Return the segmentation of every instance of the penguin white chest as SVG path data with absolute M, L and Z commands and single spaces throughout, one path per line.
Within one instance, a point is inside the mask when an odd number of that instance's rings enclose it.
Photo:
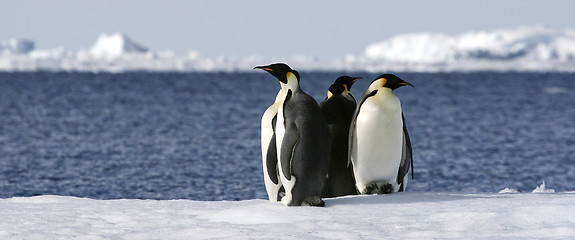
M 285 127 L 285 121 L 284 114 L 283 103 L 278 109 L 275 133 L 276 133 L 276 138 L 278 162 L 280 177 L 283 186 L 285 190 L 285 195 L 281 200 L 283 204 L 288 205 L 292 200 L 292 190 L 295 186 L 296 178 L 295 176 L 291 175 L 291 169 L 288 171 L 291 176 L 284 176 L 284 168 L 287 168 L 289 166 L 283 166 L 281 160 L 279 159 L 282 155 L 281 150 L 282 152 L 282 145 L 286 130 Z
M 264 154 L 263 157 L 265 157 L 265 153 L 266 153 L 273 135 L 274 134 L 274 130 L 272 126 L 272 122 L 273 118 L 277 115 L 278 109 L 278 105 L 280 105 L 276 103 L 272 105 L 264 112 L 264 113 L 261 120 L 261 143 L 262 153 Z
M 276 145 L 278 153 L 278 157 L 281 156 L 280 153 L 282 141 L 285 134 L 285 128 L 284 121 L 285 123 L 284 115 L 283 106 L 279 106 L 276 121 L 276 127 L 275 131 L 276 137 Z
M 353 133 L 351 156 L 358 189 L 359 189 L 370 183 L 377 182 L 391 183 L 395 189 L 397 185 L 396 180 L 401 160 L 403 137 L 403 129 L 401 105 L 399 99 L 388 89 L 384 88 L 379 90 L 377 94 L 365 100 L 361 107 L 356 119 L 355 129 Z
M 276 105 L 277 109 L 275 133 L 276 135 L 276 141 L 277 155 L 279 159 L 282 141 L 285 134 L 285 127 L 284 123 L 285 123 L 283 106 L 286 98 L 287 90 L 282 88 L 282 89 L 276 98 L 276 103 L 273 104 Z
M 268 169 L 268 160 L 267 158 L 268 148 L 270 148 L 270 144 L 277 144 L 271 141 L 273 137 L 274 131 L 272 124 L 273 122 L 273 118 L 277 115 L 279 103 L 273 103 L 264 113 L 262 117 L 261 124 L 261 140 L 262 160 L 262 164 L 264 176 L 264 181 L 269 200 L 273 202 L 277 202 L 278 193 L 282 185 L 278 175 L 274 176 L 274 179 L 278 179 L 278 183 L 274 183 L 270 174 L 275 174 L 269 172 Z M 274 161 L 277 162 L 277 159 Z

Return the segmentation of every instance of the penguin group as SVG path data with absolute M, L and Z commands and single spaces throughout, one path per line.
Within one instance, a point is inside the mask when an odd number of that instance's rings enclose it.
M 273 202 L 279 201 L 288 206 L 325 206 L 324 198 L 361 194 L 380 194 L 405 191 L 410 166 L 413 174 L 412 148 L 399 99 L 392 91 L 402 86 L 414 86 L 392 74 L 383 74 L 374 79 L 358 102 L 350 91 L 352 86 L 361 77 L 339 76 L 329 88 L 325 100 L 319 104 L 300 88 L 300 74 L 284 63 L 275 63 L 269 65 L 253 67 L 271 73 L 280 83 L 280 89 L 273 104 L 264 112 L 261 122 L 261 144 L 264 181 L 269 200 Z

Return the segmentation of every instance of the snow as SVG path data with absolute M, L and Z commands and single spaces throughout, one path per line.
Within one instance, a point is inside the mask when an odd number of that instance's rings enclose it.
M 535 189 L 534 188 L 533 193 L 553 193 L 556 191 L 553 189 L 547 189 L 544 181 L 542 184 Z
M 466 238 L 473 239 L 572 239 L 575 235 L 575 192 L 554 193 L 543 184 L 531 193 L 520 193 L 511 189 L 497 193 L 468 194 L 464 193 L 422 193 L 408 192 L 385 195 L 364 195 L 325 199 L 326 207 L 290 207 L 260 199 L 240 201 L 146 200 L 123 199 L 117 200 L 96 200 L 64 196 L 17 197 L 0 200 L 0 239 L 213 239 L 217 238 L 230 239 L 403 239 L 411 238 L 422 239 Z
M 189 53 L 179 56 L 168 50 L 151 50 L 138 43 L 123 33 L 101 34 L 91 48 L 73 51 L 62 48 L 54 49 L 34 49 L 34 42 L 30 40 L 15 40 L 3 41 L 0 45 L 0 71 L 29 71 L 42 70 L 65 71 L 132 71 L 137 70 L 160 71 L 251 71 L 253 66 L 268 62 L 288 62 L 293 67 L 299 70 L 364 71 L 376 72 L 385 71 L 418 71 L 422 72 L 453 71 L 475 71 L 479 70 L 498 71 L 575 71 L 575 28 L 554 28 L 538 25 L 488 31 L 470 31 L 455 35 L 426 32 L 401 34 L 366 46 L 364 54 L 343 56 L 332 59 L 324 59 L 311 55 L 300 54 L 291 56 L 270 57 L 262 56 L 227 56 L 203 57 L 198 50 L 190 49 Z

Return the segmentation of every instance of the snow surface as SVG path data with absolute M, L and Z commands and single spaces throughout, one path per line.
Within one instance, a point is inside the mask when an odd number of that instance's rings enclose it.
M 34 50 L 34 42 L 29 40 L 13 42 L 21 45 L 13 45 L 11 40 L 0 44 L 0 71 L 29 71 L 44 70 L 67 71 L 109 71 L 113 72 L 141 70 L 160 71 L 251 71 L 253 66 L 269 62 L 287 62 L 293 67 L 299 70 L 366 71 L 419 71 L 423 72 L 492 70 L 499 71 L 575 71 L 575 29 L 571 28 L 560 29 L 537 25 L 490 31 L 471 31 L 455 35 L 448 35 L 440 33 L 416 33 L 402 34 L 367 46 L 363 55 L 348 55 L 333 59 L 321 59 L 313 56 L 303 55 L 274 57 L 254 56 L 232 56 L 202 57 L 196 49 L 183 56 L 179 56 L 168 50 L 159 51 L 149 50 L 122 33 L 100 35 L 94 45 L 88 50 L 71 51 L 61 48 L 49 50 Z
M 260 199 L 241 201 L 143 200 L 96 200 L 62 196 L 15 197 L 8 199 L 0 199 L 0 239 L 245 239 L 437 239 L 456 238 L 479 239 L 573 239 L 575 235 L 575 192 L 551 193 L 542 185 L 532 193 L 465 194 L 441 193 L 400 193 L 388 195 L 372 195 L 352 196 L 327 199 L 325 208 L 305 207 L 290 207 Z

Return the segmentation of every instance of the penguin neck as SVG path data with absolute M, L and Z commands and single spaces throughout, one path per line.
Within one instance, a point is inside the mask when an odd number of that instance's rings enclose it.
M 395 95 L 393 92 L 393 90 L 389 88 L 385 87 L 382 87 L 378 89 L 378 91 L 382 91 L 380 92 L 387 94 L 391 94 Z
M 280 82 L 282 90 L 282 91 L 285 90 L 287 94 L 287 91 L 290 90 L 293 92 L 300 91 L 299 80 L 294 74 L 288 74 L 286 83 Z
M 385 87 L 379 87 L 381 88 L 377 88 L 378 93 L 376 94 L 383 97 L 396 97 L 396 95 L 394 94 L 392 89 Z
M 289 89 L 285 88 L 282 87 L 276 96 L 275 103 L 279 103 L 283 102 L 283 101 L 286 97 L 288 90 Z
M 330 91 L 327 92 L 327 95 L 326 100 L 331 98 L 335 96 L 340 96 L 340 95 L 346 99 L 353 102 L 356 102 L 356 100 L 352 93 L 350 91 L 346 90 L 342 91 L 344 92 L 334 94 Z
M 384 84 L 381 79 L 379 79 L 374 81 L 369 85 L 369 86 L 367 90 L 366 90 L 368 93 L 373 91 L 376 90 L 381 90 L 386 89 L 383 86 Z M 392 89 L 386 88 L 390 90 Z
M 351 101 L 356 102 L 356 101 L 352 93 L 346 89 L 346 90 L 343 91 L 342 95 L 347 99 Z
M 401 111 L 401 104 L 399 98 L 393 93 L 392 89 L 385 87 L 381 87 L 377 89 L 378 91 L 376 95 L 374 96 L 374 100 L 378 101 L 383 107 L 390 110 L 395 109 Z
M 287 83 L 284 83 L 280 81 L 280 84 L 281 88 L 276 97 L 275 102 L 275 103 L 279 103 L 284 101 L 287 95 L 289 89 L 293 92 L 299 91 L 299 81 L 295 75 L 293 74 L 288 74 L 287 77 Z

